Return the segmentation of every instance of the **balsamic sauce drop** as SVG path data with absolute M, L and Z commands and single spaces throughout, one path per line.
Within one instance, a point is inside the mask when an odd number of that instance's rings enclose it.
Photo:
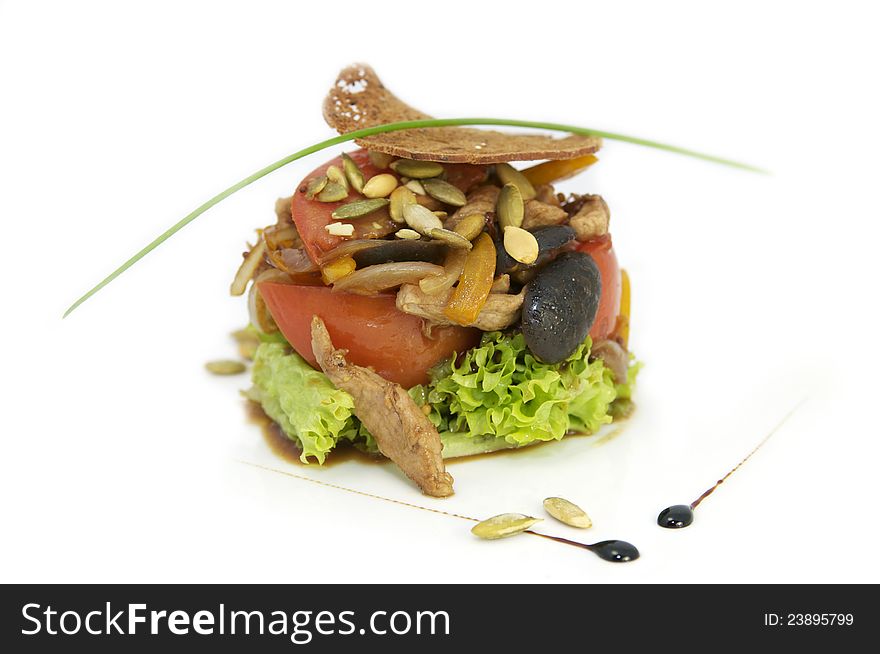
M 635 546 L 628 542 L 620 540 L 607 540 L 591 544 L 587 544 L 560 537 L 543 534 L 529 530 L 527 533 L 558 542 L 585 549 L 592 552 L 604 560 L 612 562 L 628 562 L 633 561 L 639 558 L 640 554 L 638 550 Z
M 704 492 L 689 505 L 678 504 L 668 507 L 659 513 L 657 520 L 659 526 L 670 529 L 678 529 L 687 527 L 693 523 L 695 510 L 699 504 L 711 494 L 759 450 L 783 425 L 806 400 L 805 397 L 787 414 L 779 422 L 758 444 L 755 448 L 711 487 Z
M 694 516 L 692 508 L 688 505 L 673 505 L 661 511 L 657 519 L 658 525 L 665 528 L 676 529 L 687 527 L 693 522 Z

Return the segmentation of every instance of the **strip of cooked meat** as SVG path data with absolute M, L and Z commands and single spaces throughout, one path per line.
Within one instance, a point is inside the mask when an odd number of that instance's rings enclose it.
M 447 317 L 444 312 L 453 289 L 434 294 L 424 293 L 418 285 L 404 284 L 398 292 L 396 303 L 398 309 L 405 313 L 418 316 L 437 324 L 451 325 L 458 324 Z M 494 331 L 508 327 L 520 318 L 522 304 L 524 300 L 524 291 L 516 295 L 501 293 L 490 293 L 476 320 L 471 326 L 484 331 Z
M 453 229 L 461 219 L 469 215 L 476 214 L 485 214 L 489 212 L 494 212 L 496 203 L 500 192 L 500 188 L 493 185 L 486 185 L 477 188 L 467 196 L 467 203 L 454 212 L 455 213 L 446 220 L 444 227 L 448 229 Z
M 337 387 L 349 393 L 354 399 L 354 412 L 374 437 L 381 452 L 399 466 L 403 472 L 417 484 L 425 494 L 437 497 L 453 495 L 453 477 L 446 472 L 442 456 L 442 445 L 439 434 L 422 410 L 400 385 L 389 381 L 369 369 L 349 363 L 345 358 L 346 351 L 335 349 L 323 321 L 316 316 L 312 319 L 311 334 L 313 352 L 322 370 Z

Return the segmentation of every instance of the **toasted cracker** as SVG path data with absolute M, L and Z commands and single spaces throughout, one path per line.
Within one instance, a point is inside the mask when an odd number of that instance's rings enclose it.
M 505 134 L 497 131 L 458 127 L 441 127 L 404 130 L 354 140 L 357 144 L 368 149 L 404 158 L 445 162 L 487 164 L 503 162 L 554 159 L 571 159 L 596 152 L 602 144 L 599 137 L 572 135 L 562 138 L 538 135 Z M 342 70 L 324 102 L 323 113 L 327 123 L 341 133 L 387 123 L 432 118 L 401 101 L 385 87 L 372 68 L 366 65 L 352 65 Z

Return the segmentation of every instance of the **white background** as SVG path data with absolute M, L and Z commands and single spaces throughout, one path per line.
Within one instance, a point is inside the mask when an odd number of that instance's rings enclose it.
M 865 3 L 650 3 L 599 7 L 583 3 L 466 2 L 191 3 L 0 2 L 0 211 L 4 292 L 0 458 L 0 581 L 605 581 L 765 581 L 878 582 L 876 476 L 880 458 L 877 400 L 878 119 L 876 17 Z M 445 502 L 422 497 L 390 467 L 347 463 L 319 471 L 290 465 L 269 455 L 256 428 L 246 423 L 237 393 L 246 378 L 217 379 L 204 373 L 203 361 L 234 354 L 228 334 L 247 319 L 243 303 L 225 295 L 245 240 L 272 218 L 272 204 L 323 158 L 321 154 L 266 178 L 208 213 L 62 322 L 65 306 L 146 242 L 212 194 L 264 165 L 330 134 L 319 107 L 338 69 L 352 61 L 368 61 L 402 98 L 438 116 L 490 115 L 566 122 L 653 138 L 752 162 L 774 172 L 761 176 L 609 141 L 596 167 L 564 188 L 602 193 L 610 203 L 616 250 L 634 283 L 633 348 L 646 363 L 638 393 L 639 413 L 615 439 L 599 447 L 582 438 L 532 452 L 453 465 L 457 494 Z M 643 558 L 627 566 L 610 565 L 582 551 L 527 536 L 491 543 L 471 538 L 467 522 L 343 492 L 239 463 L 250 461 L 410 502 L 479 517 L 512 510 L 541 515 L 540 498 L 558 493 L 584 505 L 596 523 L 590 533 L 542 522 L 544 531 L 590 540 L 623 537 L 639 545 Z M 660 530 L 653 518 L 667 504 L 689 502 L 734 464 L 804 395 L 810 399 L 756 456 L 698 509 L 695 526 L 680 533 Z

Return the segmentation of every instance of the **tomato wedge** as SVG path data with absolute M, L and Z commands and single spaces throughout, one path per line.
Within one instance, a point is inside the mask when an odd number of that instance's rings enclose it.
M 613 333 L 620 310 L 621 298 L 621 274 L 617 259 L 612 246 L 611 234 L 606 234 L 600 237 L 583 243 L 579 243 L 576 249 L 590 255 L 596 263 L 600 273 L 602 288 L 597 314 L 589 335 L 594 341 L 609 338 Z
M 284 336 L 297 352 L 312 365 L 317 366 L 311 347 L 311 320 L 315 314 L 323 319 L 335 346 L 349 350 L 348 359 L 353 363 L 372 368 L 383 377 L 407 388 L 429 381 L 427 370 L 455 353 L 468 350 L 480 341 L 481 332 L 477 329 L 454 326 L 434 327 L 431 339 L 422 332 L 422 319 L 399 311 L 395 304 L 395 295 L 363 296 L 333 291 L 326 287 L 264 282 L 259 284 L 259 291 Z

